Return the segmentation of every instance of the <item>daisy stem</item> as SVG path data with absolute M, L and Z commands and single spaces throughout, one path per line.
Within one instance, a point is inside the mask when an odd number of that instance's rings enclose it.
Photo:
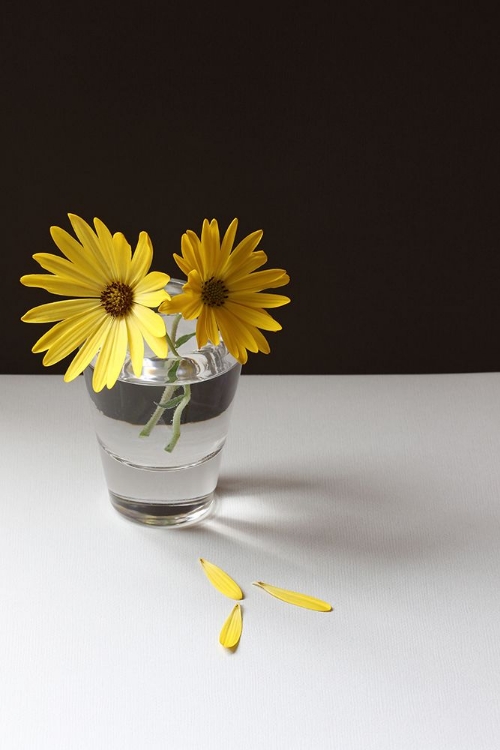
M 182 313 L 177 313 L 173 318 L 171 330 L 171 337 L 175 342 L 177 335 L 177 331 L 178 325 L 182 317 Z
M 178 325 L 182 316 L 179 312 L 179 314 L 175 315 L 172 323 L 170 337 L 167 330 L 166 335 L 167 342 L 171 350 L 176 357 L 180 357 L 180 356 L 175 346 Z
M 176 408 L 172 422 L 172 426 L 173 430 L 172 437 L 169 443 L 165 448 L 165 451 L 172 452 L 180 436 L 180 424 L 182 413 L 187 404 L 189 403 L 191 395 L 191 388 L 190 384 L 183 385 L 184 395 L 181 401 Z
M 148 437 L 153 429 L 156 425 L 163 414 L 165 410 L 165 408 L 158 405 L 151 417 L 140 433 L 140 437 Z M 170 400 L 177 387 L 176 383 L 172 385 L 167 385 L 161 397 L 160 403 L 165 403 Z
M 156 425 L 166 409 L 159 404 L 151 417 L 140 433 L 140 437 L 148 437 L 153 429 Z M 167 330 L 166 333 L 166 340 L 172 352 L 179 360 L 180 356 L 173 342 L 176 340 L 178 324 L 182 316 L 180 313 L 174 316 L 172 323 L 170 337 Z M 172 397 L 177 387 L 175 384 L 168 384 L 165 389 L 160 400 L 160 404 L 167 403 Z

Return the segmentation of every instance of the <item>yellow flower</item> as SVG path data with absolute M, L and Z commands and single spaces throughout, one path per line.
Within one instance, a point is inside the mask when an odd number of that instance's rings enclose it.
M 190 229 L 183 235 L 181 244 L 182 256 L 174 254 L 177 265 L 188 277 L 181 294 L 161 304 L 159 311 L 165 313 L 181 313 L 185 319 L 197 319 L 196 332 L 198 347 L 204 346 L 210 340 L 215 346 L 220 343 L 220 333 L 228 350 L 243 365 L 248 359 L 247 351 L 270 353 L 269 343 L 259 329 L 274 331 L 280 330 L 281 326 L 264 308 L 278 307 L 288 303 L 290 299 L 282 295 L 262 293 L 262 290 L 283 286 L 289 282 L 289 277 L 283 269 L 271 269 L 254 272 L 268 260 L 263 251 L 256 248 L 262 236 L 262 231 L 253 232 L 232 249 L 237 227 L 237 218 L 229 225 L 221 244 L 217 220 L 204 220 L 200 238 Z
M 112 235 L 102 221 L 94 219 L 95 231 L 77 215 L 68 214 L 78 241 L 60 227 L 51 227 L 51 236 L 65 258 L 47 253 L 37 253 L 32 257 L 50 274 L 32 274 L 21 277 L 21 283 L 27 286 L 42 288 L 54 294 L 76 298 L 44 304 L 29 310 L 21 319 L 26 322 L 45 323 L 59 321 L 38 340 L 31 351 L 38 352 L 46 351 L 42 364 L 49 366 L 58 362 L 79 348 L 64 377 L 66 383 L 78 377 L 98 353 L 93 376 L 93 387 L 96 392 L 115 384 L 129 348 L 134 374 L 140 376 L 144 351 L 144 339 L 157 356 L 164 358 L 168 354 L 163 317 L 149 309 L 170 298 L 164 289 L 170 278 L 166 273 L 148 272 L 152 261 L 153 251 L 150 239 L 146 232 L 141 232 L 134 255 L 123 234 L 119 233 Z

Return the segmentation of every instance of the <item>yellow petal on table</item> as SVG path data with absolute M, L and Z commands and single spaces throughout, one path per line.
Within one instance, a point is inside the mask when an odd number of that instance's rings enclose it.
M 220 568 L 212 563 L 200 558 L 200 562 L 208 579 L 216 589 L 227 597 L 238 600 L 243 599 L 243 594 L 237 583 L 226 573 Z
M 332 606 L 328 603 L 319 599 L 303 594 L 276 587 L 262 582 L 254 582 L 254 585 L 258 586 L 277 598 L 287 603 L 297 606 L 317 611 L 328 612 L 332 610 Z
M 242 630 L 242 613 L 240 604 L 236 604 L 222 627 L 219 637 L 219 641 L 221 645 L 228 649 L 233 648 L 237 645 L 240 639 Z

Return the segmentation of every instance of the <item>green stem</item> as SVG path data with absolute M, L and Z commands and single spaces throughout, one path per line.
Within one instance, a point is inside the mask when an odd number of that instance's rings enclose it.
M 140 437 L 148 437 L 153 429 L 156 425 L 166 409 L 176 406 L 172 421 L 172 436 L 169 444 L 165 447 L 165 451 L 172 452 L 179 439 L 181 430 L 180 428 L 182 413 L 189 402 L 191 397 L 191 386 L 188 384 L 183 386 L 184 395 L 180 398 L 172 398 L 179 385 L 174 383 L 166 386 L 159 403 L 153 414 L 140 433 Z M 171 333 L 166 332 L 166 339 L 169 347 L 176 359 L 178 365 L 181 358 L 175 346 L 178 325 L 181 318 L 181 314 L 177 314 L 172 321 Z M 175 361 L 170 369 L 174 378 Z
M 171 453 L 173 450 L 180 436 L 180 427 L 182 412 L 189 402 L 191 395 L 191 386 L 187 384 L 183 386 L 184 391 L 184 395 L 181 401 L 176 408 L 172 422 L 173 433 L 169 444 L 165 447 L 165 451 Z
M 148 437 L 153 429 L 156 425 L 166 409 L 159 404 L 151 417 L 140 433 L 140 437 Z M 178 386 L 175 384 L 173 385 L 167 385 L 161 397 L 160 404 L 168 402 L 170 400 Z
M 169 401 L 165 402 L 161 402 L 156 405 L 166 410 L 168 409 L 172 409 L 178 405 L 182 399 L 184 397 L 180 396 L 172 397 Z
M 171 338 L 168 333 L 167 331 L 166 333 L 166 338 L 169 348 L 176 358 L 177 358 L 181 357 L 176 349 L 174 344 Z
M 183 314 L 179 313 L 174 316 L 173 322 L 172 320 L 171 334 L 171 338 L 175 343 L 177 336 L 177 329 L 182 316 L 182 315 Z
M 170 400 L 177 387 L 176 385 L 169 385 L 166 386 L 159 403 L 153 414 L 140 433 L 140 437 L 148 437 L 151 433 L 152 429 L 154 428 L 165 411 L 165 407 L 160 406 Z M 171 337 L 166 330 L 166 336 L 167 342 L 171 350 L 177 358 L 181 358 L 173 342 L 176 338 L 178 325 L 182 316 L 180 313 L 174 316 L 171 329 Z
M 166 337 L 168 345 L 173 353 L 176 357 L 180 357 L 180 356 L 176 348 L 174 343 L 176 339 L 178 325 L 181 318 L 181 313 L 175 315 L 174 319 L 172 322 L 171 332 L 170 336 L 166 330 Z

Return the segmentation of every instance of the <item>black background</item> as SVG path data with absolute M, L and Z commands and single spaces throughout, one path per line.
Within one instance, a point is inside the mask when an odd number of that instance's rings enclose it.
M 71 211 L 90 221 L 97 215 L 114 231 L 122 230 L 134 247 L 140 230 L 149 231 L 155 251 L 153 268 L 177 275 L 171 252 L 179 251 L 181 234 L 189 227 L 199 233 L 203 218 L 217 217 L 223 230 L 235 215 L 240 219 L 239 238 L 259 227 L 264 229 L 263 247 L 272 267 L 284 267 L 290 272 L 292 304 L 274 311 L 284 331 L 269 335 L 272 355 L 251 355 L 245 373 L 382 373 L 492 371 L 500 370 L 498 293 L 500 275 L 498 63 L 498 24 L 477 5 L 454 3 L 385 5 L 329 2 L 261 4 L 136 3 L 132 4 L 54 3 L 35 6 L 3 4 L 2 85 L 3 196 L 1 293 L 3 317 L 0 371 L 7 373 L 64 372 L 69 360 L 46 371 L 30 347 L 47 327 L 18 322 L 27 309 L 52 298 L 45 292 L 20 286 L 19 276 L 40 270 L 30 255 L 40 251 L 57 252 L 47 231 L 52 223 L 70 229 L 66 213 Z

